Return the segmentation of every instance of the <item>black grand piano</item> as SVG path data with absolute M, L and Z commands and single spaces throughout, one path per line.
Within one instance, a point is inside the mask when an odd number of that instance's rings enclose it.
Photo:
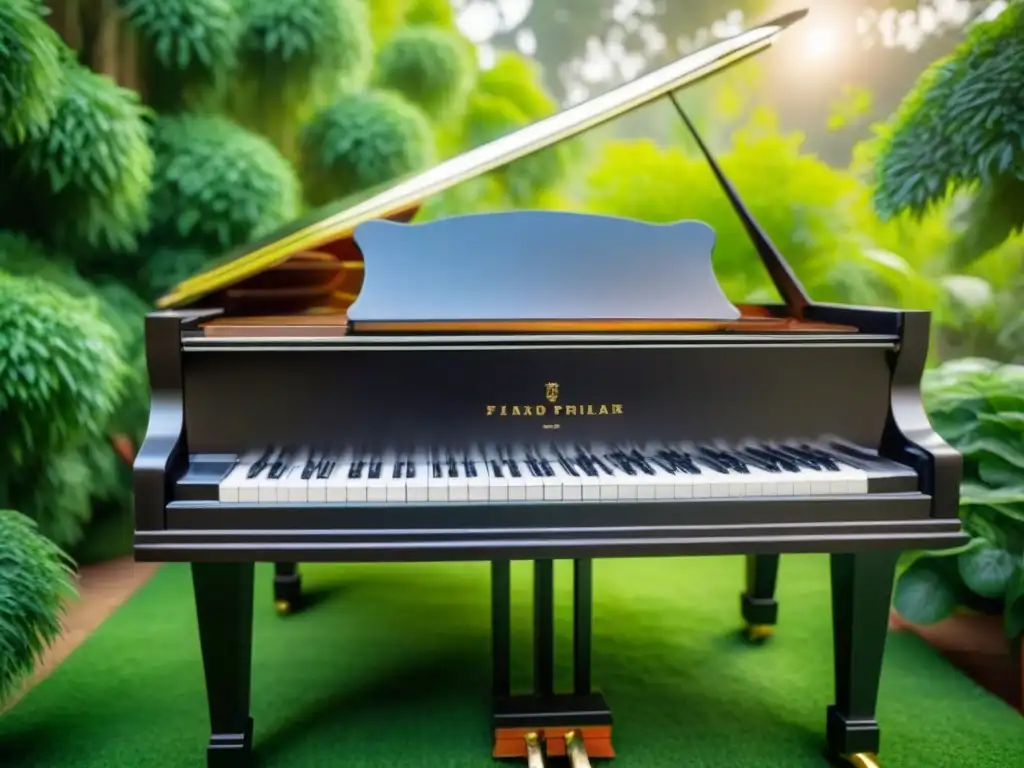
M 749 565 L 741 609 L 751 638 L 764 638 L 776 622 L 775 580 L 780 552 L 831 553 L 836 696 L 826 718 L 828 753 L 855 765 L 873 766 L 880 740 L 875 711 L 894 571 L 901 550 L 953 546 L 964 539 L 957 513 L 961 460 L 931 429 L 918 394 L 929 341 L 929 313 L 815 304 L 752 217 L 673 97 L 674 91 L 768 47 L 802 12 L 770 21 L 358 201 L 320 213 L 176 287 L 147 319 L 146 342 L 152 397 L 149 431 L 135 463 L 137 560 L 191 562 L 211 724 L 209 766 L 249 766 L 253 728 L 249 708 L 254 562 L 277 563 L 276 598 L 284 609 L 300 599 L 298 561 L 489 561 L 492 566 L 494 757 L 531 761 L 568 754 L 574 767 L 613 754 L 610 707 L 591 682 L 591 569 L 593 558 L 745 554 Z M 554 211 L 501 212 L 408 224 L 422 200 L 663 96 L 670 96 L 743 222 L 783 302 L 777 305 L 736 306 L 722 293 L 712 268 L 713 230 L 699 221 L 662 224 Z M 534 561 L 534 688 L 525 695 L 509 690 L 510 560 Z M 554 683 L 553 560 L 574 560 L 573 691 L 557 692 Z

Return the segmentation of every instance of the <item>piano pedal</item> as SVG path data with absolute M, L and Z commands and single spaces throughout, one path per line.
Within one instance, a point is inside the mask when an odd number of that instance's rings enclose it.
M 286 616 L 292 614 L 293 606 L 290 600 L 275 600 L 274 605 L 276 613 L 281 616 Z
M 545 768 L 545 762 L 540 740 L 538 733 L 532 731 L 524 735 L 526 750 L 527 768 Z
M 568 757 L 571 768 L 591 768 L 591 764 L 580 732 L 574 730 L 565 733 L 564 738 L 566 746 L 565 750 Z
M 758 644 L 766 641 L 774 635 L 774 625 L 760 624 L 753 624 L 747 626 L 744 632 L 744 637 L 748 642 Z
M 854 768 L 881 768 L 877 756 L 873 753 L 862 752 L 843 755 L 842 760 Z
M 567 756 L 573 768 L 586 768 L 592 758 L 608 759 L 616 757 L 612 742 L 612 715 L 602 695 L 597 693 L 583 695 L 561 694 L 545 697 L 528 695 L 497 698 L 494 707 L 494 737 L 492 757 L 498 759 L 530 760 L 529 745 L 534 738 L 548 761 Z M 570 747 L 578 754 L 575 763 Z

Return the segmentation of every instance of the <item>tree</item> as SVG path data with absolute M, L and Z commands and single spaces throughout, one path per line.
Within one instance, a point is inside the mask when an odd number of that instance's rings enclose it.
M 1024 99 L 1024 3 L 1014 1 L 996 19 L 976 24 L 953 54 L 933 63 L 918 81 L 891 120 L 879 129 L 875 205 L 884 218 L 909 210 L 917 215 L 948 202 L 950 194 L 967 193 L 969 201 L 964 212 L 965 226 L 954 253 L 953 268 L 963 268 L 1024 228 Z
M 391 180 L 485 139 L 471 126 L 469 102 L 487 92 L 471 46 L 455 29 L 451 7 L 443 0 L 127 0 L 103 3 L 52 2 L 9 0 L 0 5 L 0 238 L 0 288 L 11 301 L 0 310 L 5 336 L 0 345 L 0 423 L 16 436 L 4 467 L 34 467 L 13 479 L 0 470 L 0 500 L 39 521 L 41 530 L 63 545 L 73 546 L 93 509 L 109 504 L 125 513 L 131 503 L 125 468 L 110 447 L 127 437 L 137 441 L 144 431 L 148 397 L 141 324 L 148 302 L 184 277 L 316 205 Z M 529 105 L 498 94 L 471 116 L 516 114 L 500 127 L 508 131 L 555 108 L 532 69 L 520 67 L 510 90 L 534 96 Z M 520 179 L 496 173 L 487 180 L 498 203 L 540 194 L 559 180 L 563 168 L 541 165 Z M 452 212 L 480 209 L 481 199 L 453 193 L 443 204 Z

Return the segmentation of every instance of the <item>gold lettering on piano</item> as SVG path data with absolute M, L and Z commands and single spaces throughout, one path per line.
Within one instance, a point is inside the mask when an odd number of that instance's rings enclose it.
M 550 405 L 542 403 L 530 404 L 486 404 L 486 417 L 545 417 L 549 415 L 556 417 L 599 416 L 623 415 L 623 405 L 615 403 L 600 403 L 570 404 L 558 403 L 560 392 L 559 383 L 549 382 L 544 385 L 545 389 L 545 398 Z M 544 424 L 544 429 L 559 429 L 559 424 Z

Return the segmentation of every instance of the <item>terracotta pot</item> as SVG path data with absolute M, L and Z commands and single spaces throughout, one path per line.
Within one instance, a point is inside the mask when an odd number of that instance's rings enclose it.
M 903 619 L 893 610 L 890 615 L 890 628 L 895 631 L 909 631 L 921 637 L 979 685 L 1003 699 L 1024 715 L 1024 642 L 1009 643 L 1005 635 L 1002 617 L 965 613 L 957 613 L 940 622 L 930 625 L 915 625 Z

